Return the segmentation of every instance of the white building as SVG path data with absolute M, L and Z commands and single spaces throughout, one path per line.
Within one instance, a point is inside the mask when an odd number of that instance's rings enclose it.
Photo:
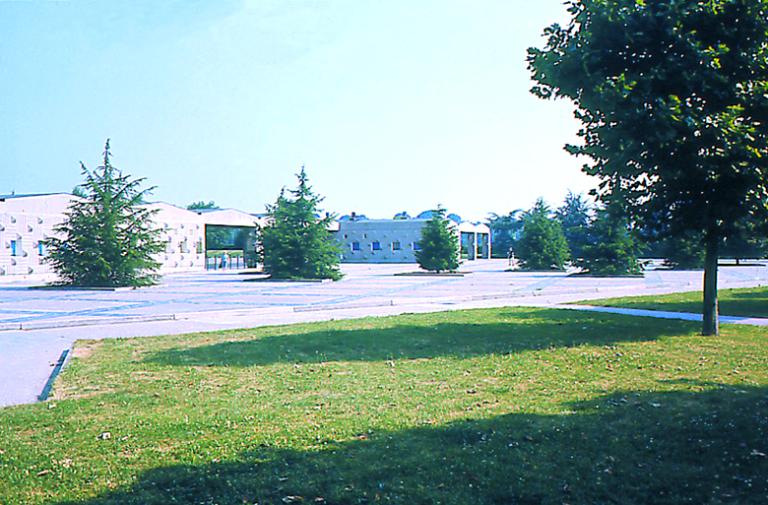
M 415 253 L 419 248 L 422 230 L 428 219 L 356 219 L 340 221 L 338 230 L 335 235 L 341 249 L 341 261 L 351 263 L 416 263 Z M 460 239 L 462 257 L 469 260 L 480 258 L 490 258 L 491 248 L 489 228 L 485 225 L 463 222 L 452 227 Z
M 64 220 L 64 213 L 74 197 L 69 194 L 58 193 L 52 194 L 17 195 L 0 195 L 0 278 L 7 276 L 22 277 L 43 277 L 50 274 L 50 267 L 41 261 L 46 253 L 40 241 L 54 234 L 53 229 Z
M 42 260 L 48 254 L 40 242 L 47 237 L 55 236 L 54 228 L 64 221 L 67 208 L 76 197 L 66 192 L 52 194 L 0 195 L 0 281 L 17 279 L 49 281 L 55 278 L 50 266 Z M 161 263 L 160 273 L 200 271 L 206 267 L 206 226 L 252 227 L 260 223 L 260 218 L 237 210 L 226 209 L 203 213 L 192 211 L 161 202 L 147 204 L 148 208 L 155 210 L 154 220 L 161 231 L 161 238 L 166 244 L 165 251 L 155 258 Z
M 205 221 L 195 212 L 161 202 L 147 204 L 148 209 L 156 211 L 154 219 L 161 231 L 161 238 L 166 244 L 165 250 L 157 259 L 161 262 L 160 273 L 168 273 L 201 270 L 205 268 Z

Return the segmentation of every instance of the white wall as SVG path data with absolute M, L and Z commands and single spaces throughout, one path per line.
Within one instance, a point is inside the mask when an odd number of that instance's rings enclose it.
M 66 210 L 75 197 L 66 193 L 43 195 L 17 196 L 0 199 L 0 280 L 36 280 L 47 281 L 56 279 L 50 267 L 42 261 L 45 251 L 42 256 L 38 247 L 39 240 L 55 235 L 54 227 L 64 221 Z M 166 243 L 166 250 L 155 257 L 161 264 L 160 273 L 202 271 L 205 267 L 205 224 L 216 224 L 234 226 L 252 226 L 261 219 L 241 211 L 229 209 L 208 214 L 201 214 L 161 202 L 146 205 L 156 211 L 154 220 L 161 232 L 160 239 Z M 16 255 L 12 255 L 12 241 L 16 242 Z

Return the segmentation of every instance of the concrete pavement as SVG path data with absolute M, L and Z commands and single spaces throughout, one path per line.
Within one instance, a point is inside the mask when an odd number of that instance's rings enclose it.
M 518 305 L 552 306 L 580 300 L 632 295 L 657 294 L 700 289 L 701 272 L 649 271 L 643 278 L 594 278 L 546 272 L 506 272 L 505 260 L 481 260 L 463 265 L 464 277 L 397 276 L 393 274 L 417 270 L 415 265 L 344 265 L 345 279 L 332 283 L 274 282 L 248 281 L 256 276 L 217 272 L 170 276 L 158 287 L 108 292 L 92 291 L 28 289 L 24 286 L 0 286 L 0 341 L 0 406 L 32 402 L 36 400 L 62 352 L 78 339 L 134 337 L 253 327 L 269 325 L 424 312 Z M 723 267 L 720 272 L 720 288 L 768 285 L 768 267 Z

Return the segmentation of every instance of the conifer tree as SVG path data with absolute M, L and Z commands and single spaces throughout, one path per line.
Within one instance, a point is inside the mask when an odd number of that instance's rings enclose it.
M 546 270 L 553 269 L 562 270 L 569 257 L 568 245 L 559 221 L 553 218 L 549 208 L 540 197 L 532 208 L 523 214 L 523 228 L 520 238 L 517 242 L 515 252 L 525 268 L 531 270 Z
M 438 205 L 438 208 L 431 211 L 431 217 L 425 224 L 421 231 L 420 248 L 415 254 L 417 262 L 424 270 L 433 271 L 439 273 L 443 271 L 455 271 L 459 265 L 459 240 L 452 228 L 453 224 L 446 216 L 446 210 Z
M 333 217 L 327 214 L 322 218 L 319 204 L 324 199 L 313 193 L 303 165 L 298 175 L 298 188 L 288 191 L 282 190 L 275 203 L 267 207 L 269 224 L 261 231 L 263 244 L 264 268 L 273 278 L 290 279 L 340 279 L 342 275 L 339 268 L 340 252 L 328 229 Z
M 638 246 L 628 225 L 626 217 L 622 215 L 618 209 L 610 208 L 604 208 L 598 210 L 594 220 L 587 227 L 587 241 L 582 247 L 582 256 L 575 261 L 577 266 L 594 275 L 609 276 L 640 274 L 642 270 L 637 258 L 637 252 Z
M 156 282 L 158 277 L 156 272 L 160 265 L 152 256 L 164 250 L 164 245 L 158 238 L 159 231 L 153 227 L 152 218 L 153 212 L 142 205 L 152 188 L 141 189 L 144 178 L 135 179 L 125 174 L 111 164 L 110 142 L 108 138 L 105 147 L 102 165 L 91 171 L 81 161 L 81 166 L 84 182 L 78 186 L 81 190 L 80 196 L 76 197 L 67 209 L 65 221 L 54 229 L 58 236 L 42 241 L 50 252 L 45 259 L 58 275 L 62 283 L 67 285 L 105 287 L 150 285 Z

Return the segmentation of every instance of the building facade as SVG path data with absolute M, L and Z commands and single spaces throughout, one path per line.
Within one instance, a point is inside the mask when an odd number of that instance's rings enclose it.
M 422 231 L 428 219 L 367 219 L 363 220 L 348 220 L 340 221 L 335 236 L 341 250 L 341 261 L 348 263 L 415 263 Z M 472 260 L 480 258 L 490 258 L 491 249 L 490 230 L 486 225 L 464 222 L 453 227 L 454 231 L 460 238 L 461 254 L 464 259 Z
M 41 241 L 54 234 L 54 228 L 64 220 L 64 213 L 72 200 L 73 195 L 61 194 L 22 195 L 0 195 L 0 277 L 43 277 L 51 273 L 50 266 L 41 261 L 47 254 Z
M 71 202 L 78 197 L 65 193 L 54 194 L 0 195 L 0 280 L 33 280 L 48 281 L 56 279 L 52 269 L 44 260 L 47 253 L 41 241 L 48 237 L 55 236 L 55 227 L 65 220 L 65 214 Z M 229 209 L 208 213 L 199 213 L 161 202 L 147 204 L 148 208 L 154 211 L 153 219 L 160 231 L 160 238 L 166 245 L 165 250 L 155 257 L 161 265 L 160 274 L 201 271 L 206 267 L 206 229 L 208 225 L 241 227 L 246 226 L 255 227 L 261 219 L 243 212 Z

